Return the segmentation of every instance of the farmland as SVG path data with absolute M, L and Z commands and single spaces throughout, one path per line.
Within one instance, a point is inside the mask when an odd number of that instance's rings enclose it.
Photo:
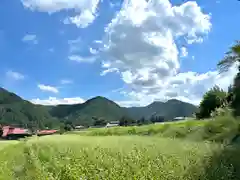
M 137 133 L 129 135 L 129 127 L 120 129 L 122 134 L 109 136 L 97 133 L 96 129 L 81 133 L 48 136 L 42 137 L 34 137 L 21 141 L 11 141 L 3 142 L 3 147 L 1 150 L 0 160 L 1 164 L 0 179 L 39 180 L 53 180 L 57 179 L 62 180 L 93 179 L 114 179 L 118 180 L 129 179 L 138 179 L 185 180 L 206 179 L 210 180 L 223 179 L 240 179 L 240 173 L 236 170 L 240 168 L 240 150 L 238 145 L 226 145 L 226 141 L 219 142 L 215 141 L 205 141 L 202 139 L 198 141 L 184 137 L 179 138 L 171 137 L 170 134 L 175 134 L 176 128 L 182 128 L 185 124 L 189 129 L 190 125 L 201 128 L 211 127 L 210 121 L 203 122 L 189 121 L 169 124 L 168 131 L 172 128 L 171 132 L 165 133 L 161 129 L 163 125 L 156 125 L 155 133 L 144 136 L 140 136 L 140 132 L 147 129 L 152 131 L 153 125 L 139 127 L 135 127 Z M 233 127 L 237 124 L 232 124 L 230 119 L 227 124 L 225 119 L 219 119 L 214 121 L 215 126 L 212 126 L 217 140 L 221 137 L 226 140 L 237 133 Z M 117 132 L 120 130 L 113 127 L 112 132 Z M 214 135 L 205 134 L 201 134 L 202 137 L 210 136 Z M 98 129 L 99 132 L 108 131 L 105 129 Z M 160 132 L 156 133 L 157 129 Z

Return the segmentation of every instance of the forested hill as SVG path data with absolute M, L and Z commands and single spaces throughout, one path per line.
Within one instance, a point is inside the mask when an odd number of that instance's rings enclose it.
M 64 118 L 69 120 L 73 122 L 74 124 L 89 125 L 93 124 L 94 119 L 99 118 L 99 119 L 103 119 L 107 121 L 111 121 L 118 120 L 122 117 L 127 115 L 127 111 L 123 108 L 118 105 L 114 102 L 106 98 L 99 96 L 96 97 L 91 99 L 82 104 L 68 105 L 61 105 L 53 107 L 50 111 L 50 114 L 55 117 L 60 118 Z
M 121 107 L 114 102 L 104 97 L 98 96 L 87 101 L 85 103 L 72 105 L 45 106 L 32 104 L 32 103 L 23 99 L 15 94 L 8 91 L 0 87 L 0 124 L 14 124 L 29 127 L 33 127 L 38 126 L 42 128 L 47 127 L 58 127 L 61 122 L 69 121 L 77 125 L 92 125 L 95 119 L 103 119 L 107 121 L 118 120 L 122 117 L 127 117 L 132 118 L 136 120 L 142 117 L 148 118 L 154 114 L 157 116 L 164 116 L 166 120 L 178 116 L 191 116 L 197 109 L 194 105 L 186 103 L 181 101 L 175 100 L 170 100 L 164 103 L 162 102 L 155 102 L 145 107 L 139 107 L 125 108 Z
M 135 119 L 138 119 L 142 117 L 149 118 L 153 115 L 158 116 L 162 116 L 167 120 L 171 120 L 175 117 L 185 117 L 183 116 L 189 117 L 193 115 L 197 110 L 197 107 L 191 104 L 174 99 L 172 99 L 165 102 L 156 101 L 147 106 L 143 107 L 135 107 L 127 108 L 127 110 L 130 116 Z
M 54 126 L 54 125 L 59 123 L 58 119 L 54 118 L 49 114 L 48 109 L 43 106 L 39 105 L 35 105 L 31 103 L 28 101 L 24 100 L 15 94 L 8 91 L 2 88 L 0 88 L 0 123 L 3 124 L 18 125 L 30 127 L 38 126 L 43 128 L 47 126 L 50 127 Z

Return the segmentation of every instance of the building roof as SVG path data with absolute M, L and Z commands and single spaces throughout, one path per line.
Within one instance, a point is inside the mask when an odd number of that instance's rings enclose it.
M 107 127 L 111 127 L 118 126 L 120 125 L 116 123 L 114 124 L 109 123 L 105 126 Z
M 28 129 L 20 128 L 17 127 L 3 126 L 3 135 L 2 136 L 4 137 L 10 134 L 29 134 L 29 133 Z
M 112 121 L 107 124 L 119 124 L 119 121 Z
M 177 120 L 178 119 L 185 119 L 185 117 L 177 117 L 173 118 Z
M 57 130 L 42 130 L 37 132 L 39 133 L 37 134 L 52 134 L 57 132 Z
M 84 126 L 78 125 L 80 126 L 75 126 L 75 129 L 82 128 L 84 128 Z

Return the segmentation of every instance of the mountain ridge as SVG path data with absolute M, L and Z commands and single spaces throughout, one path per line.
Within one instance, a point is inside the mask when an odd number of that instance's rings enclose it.
M 107 122 L 115 120 L 119 120 L 123 116 L 131 118 L 136 120 L 143 117 L 148 118 L 155 113 L 155 115 L 159 116 L 163 116 L 170 120 L 173 116 L 181 116 L 179 115 L 189 116 L 193 114 L 197 107 L 191 104 L 187 103 L 177 100 L 170 100 L 166 102 L 156 101 L 144 107 L 122 107 L 113 101 L 101 96 L 97 96 L 86 101 L 86 102 L 77 104 L 69 105 L 64 105 L 64 104 L 53 106 L 47 106 L 34 104 L 29 101 L 25 100 L 19 96 L 0 87 L 0 123 L 2 124 L 13 123 L 20 124 L 24 126 L 40 126 L 43 128 L 47 126 L 49 127 L 58 126 L 63 122 L 69 121 L 74 124 L 83 125 L 88 126 L 93 124 L 95 118 L 105 119 Z

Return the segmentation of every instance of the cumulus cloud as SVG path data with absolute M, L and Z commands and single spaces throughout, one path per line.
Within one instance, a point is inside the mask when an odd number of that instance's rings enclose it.
M 107 69 L 101 72 L 100 75 L 103 76 L 104 76 L 109 73 L 114 72 L 118 72 L 118 69 L 116 68 L 110 68 L 112 69 Z
M 40 99 L 38 98 L 30 100 L 31 102 L 35 104 L 48 105 L 53 105 L 68 104 L 75 104 L 84 103 L 85 101 L 85 100 L 79 97 L 65 98 L 58 98 L 54 97 L 50 97 L 47 99 Z
M 54 93 L 58 93 L 59 91 L 57 87 L 47 85 L 41 84 L 39 84 L 38 87 L 40 90 Z
M 23 42 L 32 42 L 34 44 L 38 44 L 37 36 L 33 34 L 26 34 L 22 39 Z
M 123 4 L 121 10 L 112 21 L 108 25 L 105 30 L 106 34 L 102 42 L 103 45 L 102 54 L 107 60 L 102 64 L 103 70 L 102 75 L 113 71 L 119 72 L 122 79 L 128 86 L 128 91 L 125 92 L 125 96 L 128 96 L 131 100 L 124 104 L 129 104 L 139 102 L 141 105 L 150 103 L 154 100 L 166 100 L 170 98 L 175 98 L 197 104 L 204 92 L 216 84 L 223 86 L 228 86 L 236 72 L 235 68 L 228 73 L 219 75 L 217 71 L 211 71 L 201 74 L 193 72 L 186 72 L 180 73 L 180 66 L 179 57 L 185 57 L 189 54 L 187 47 L 181 47 L 181 44 L 186 42 L 189 45 L 196 43 L 202 43 L 204 39 L 210 31 L 212 26 L 210 14 L 204 13 L 199 5 L 193 1 L 189 1 L 177 6 L 172 5 L 169 0 L 150 0 L 152 1 L 140 0 L 136 1 L 132 0 L 126 0 Z
M 186 47 L 182 47 L 181 50 L 181 57 L 187 57 L 188 56 L 188 52 Z
M 24 75 L 18 72 L 15 72 L 11 70 L 10 70 L 6 72 L 6 76 L 9 78 L 13 79 L 14 80 L 22 80 L 26 77 Z
M 76 25 L 78 27 L 84 28 L 86 27 L 93 22 L 96 16 L 98 4 L 100 3 L 100 0 L 80 0 L 82 1 L 76 0 L 21 0 L 23 5 L 27 8 L 33 11 L 48 12 L 49 14 L 58 12 L 64 10 L 73 10 L 76 12 L 76 16 L 68 17 L 63 21 L 66 25 L 67 24 L 71 23 Z

